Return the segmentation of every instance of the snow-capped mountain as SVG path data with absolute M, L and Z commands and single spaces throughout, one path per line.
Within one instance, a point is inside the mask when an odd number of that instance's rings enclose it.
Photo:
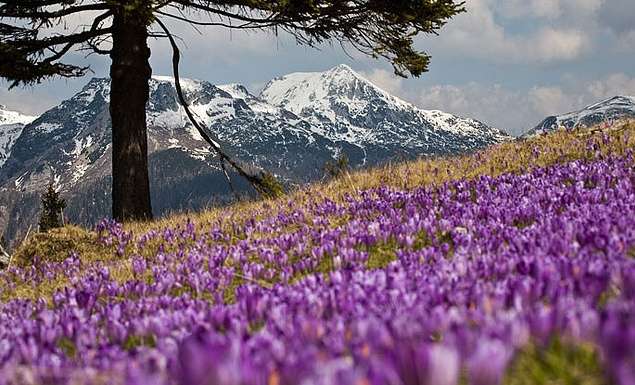
M 322 177 L 324 163 L 344 153 L 353 167 L 375 165 L 395 157 L 458 153 L 472 150 L 508 139 L 506 135 L 481 123 L 436 111 L 421 110 L 386 93 L 343 65 L 321 74 L 293 74 L 270 82 L 260 96 L 255 96 L 240 84 L 214 85 L 204 81 L 181 79 L 185 96 L 198 121 L 205 125 L 224 149 L 248 168 L 266 169 L 288 183 L 302 183 Z M 37 216 L 39 193 L 52 181 L 69 201 L 66 213 L 72 221 L 89 224 L 110 213 L 111 129 L 109 110 L 109 79 L 91 79 L 80 92 L 23 127 L 0 171 L 0 229 L 9 240 Z M 196 209 L 228 200 L 232 197 L 216 158 L 191 124 L 178 102 L 173 78 L 156 76 L 152 78 L 147 113 L 151 188 L 153 207 L 156 215 L 175 210 Z M 234 175 L 235 189 L 245 192 L 250 191 L 249 185 Z
M 11 154 L 0 170 L 0 228 L 9 240 L 36 218 L 39 205 L 39 193 L 52 181 L 69 200 L 66 212 L 72 221 L 89 224 L 110 212 L 111 128 L 108 102 L 110 86 L 109 79 L 92 79 L 80 92 L 25 126 L 11 148 Z M 344 143 L 336 143 L 313 132 L 311 124 L 290 112 L 263 102 L 240 85 L 215 86 L 206 82 L 183 79 L 182 84 L 186 98 L 198 119 L 214 133 L 225 150 L 249 167 L 265 168 L 289 182 L 304 182 L 322 176 L 321 166 L 342 148 L 354 155 L 361 150 Z M 196 209 L 226 201 L 232 197 L 214 154 L 192 126 L 178 102 L 173 79 L 165 77 L 154 77 L 150 85 L 151 93 L 147 112 L 152 199 L 156 214 L 185 209 Z M 232 174 L 237 191 L 250 191 L 249 185 Z
M 420 155 L 443 154 L 471 151 L 489 144 L 508 139 L 508 135 L 477 121 L 434 110 L 423 110 L 384 91 L 345 65 L 340 65 L 325 72 L 305 73 L 294 73 L 275 79 L 268 83 L 262 91 L 260 97 L 271 104 L 284 108 L 310 121 L 324 136 L 357 145 L 369 151 L 376 150 L 380 158 L 385 156 L 386 150 L 414 156 Z M 371 159 L 370 163 L 375 163 L 377 159 Z
M 0 168 L 1 168 L 10 154 L 13 146 L 15 142 L 22 132 L 23 126 L 33 121 L 35 117 L 22 114 L 18 112 L 9 110 L 4 105 L 0 105 Z
M 570 129 L 581 127 L 587 127 L 624 118 L 635 118 L 635 96 L 616 96 L 588 106 L 580 110 L 561 115 L 548 117 L 535 127 L 526 133 L 525 136 L 530 136 L 546 132 L 553 131 L 561 127 Z
M 110 84 L 108 79 L 92 79 L 78 94 L 46 113 L 24 128 L 22 135 L 15 141 L 12 155 L 0 171 L 0 184 L 11 180 L 17 188 L 27 191 L 40 190 L 52 181 L 65 190 L 71 190 L 78 184 L 107 175 L 110 167 L 109 149 L 111 138 L 108 104 Z M 225 148 L 240 159 L 269 168 L 280 174 L 294 171 L 302 162 L 326 148 L 334 148 L 336 144 L 312 132 L 310 124 L 294 114 L 263 102 L 251 94 L 242 86 L 232 85 L 218 87 L 206 82 L 183 79 L 182 84 L 185 96 L 198 120 L 214 133 Z M 149 153 L 153 154 L 170 150 L 180 152 L 215 169 L 214 159 L 209 147 L 190 123 L 178 102 L 172 77 L 153 77 L 150 84 L 151 95 L 148 105 Z M 324 162 L 333 155 L 324 153 L 307 167 L 314 169 L 318 161 Z

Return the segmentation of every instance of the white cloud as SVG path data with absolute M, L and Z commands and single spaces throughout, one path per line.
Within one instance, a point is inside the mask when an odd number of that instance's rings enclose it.
M 562 89 L 558 87 L 533 87 L 528 93 L 528 100 L 532 109 L 542 116 L 557 114 L 562 112 L 569 107 L 566 98 L 567 98 Z
M 520 19 L 529 17 L 539 19 L 557 20 L 558 19 L 574 18 L 576 19 L 592 17 L 595 12 L 599 9 L 606 0 L 500 0 L 494 4 L 497 12 L 504 17 L 512 19 Z
M 505 88 L 500 85 L 485 85 L 473 82 L 465 85 L 437 85 L 421 90 L 416 102 L 419 106 L 426 109 L 437 109 L 456 114 L 461 116 L 474 118 L 512 133 L 519 133 L 523 127 L 519 126 L 519 122 L 526 122 L 536 120 L 534 112 L 524 96 L 520 93 Z
M 543 63 L 576 59 L 589 51 L 593 41 L 586 24 L 582 30 L 580 24 L 558 23 L 535 23 L 535 27 L 529 31 L 513 32 L 504 23 L 505 19 L 515 19 L 528 13 L 537 16 L 551 16 L 556 19 L 563 7 L 560 1 L 546 0 L 533 0 L 529 6 L 502 6 L 503 0 L 473 0 L 467 3 L 467 13 L 458 16 L 447 25 L 438 38 L 431 41 L 432 53 L 440 52 L 444 55 L 468 56 L 495 62 L 534 62 Z
M 570 60 L 578 57 L 589 50 L 590 46 L 590 38 L 584 32 L 577 30 L 561 30 L 550 28 L 545 28 L 532 38 L 525 43 L 528 49 L 523 51 L 532 56 L 537 60 L 547 62 L 561 60 Z M 517 56 L 522 56 L 522 52 L 521 54 Z
M 276 55 L 276 44 L 286 44 L 288 39 L 284 36 L 280 39 L 271 33 L 264 32 L 234 31 L 230 29 L 218 27 L 200 27 L 196 29 L 186 23 L 178 22 L 167 24 L 171 31 L 179 38 L 178 43 L 186 59 L 191 61 L 204 62 L 210 60 L 219 61 L 230 64 L 240 60 L 245 60 L 245 57 L 250 55 L 267 56 Z M 151 41 L 151 48 L 154 54 L 168 60 L 171 54 L 171 47 L 166 39 Z
M 395 75 L 393 72 L 382 69 L 374 69 L 370 71 L 360 71 L 360 74 L 373 83 L 379 87 L 392 94 L 397 95 L 401 95 L 404 93 L 403 88 L 404 83 L 404 79 Z
M 635 77 L 631 77 L 622 73 L 617 73 L 609 76 L 604 79 L 590 82 L 586 86 L 586 93 L 595 99 L 601 99 L 611 97 L 617 95 L 626 95 L 635 96 Z
M 555 18 L 559 17 L 562 11 L 559 0 L 508 0 L 508 1 L 501 2 L 499 12 L 506 17 L 511 18 L 523 18 L 527 17 L 550 18 Z
M 600 9 L 598 14 L 600 23 L 604 26 L 614 31 L 615 33 L 620 34 L 628 33 L 635 30 L 635 25 L 632 20 L 635 18 L 635 3 L 631 0 L 606 0 Z
M 2 81 L 0 84 L 0 104 L 6 105 L 11 110 L 18 111 L 25 114 L 34 115 L 39 115 L 44 111 L 58 104 L 59 102 L 58 98 L 51 94 L 44 92 L 37 88 L 38 86 L 33 87 L 8 89 L 9 83 Z
M 617 36 L 618 42 L 617 46 L 617 50 L 623 52 L 627 53 L 635 51 L 635 30 L 622 33 Z

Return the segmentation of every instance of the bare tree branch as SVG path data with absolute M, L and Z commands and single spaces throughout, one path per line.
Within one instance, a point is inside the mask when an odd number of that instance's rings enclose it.
M 179 71 L 180 51 L 176 42 L 168 28 L 160 19 L 155 19 L 156 23 L 161 27 L 167 36 L 171 45 L 173 52 L 172 64 L 176 90 L 179 101 L 183 107 L 189 120 L 203 138 L 219 156 L 221 162 L 226 162 L 232 166 L 238 173 L 250 183 L 258 193 L 264 196 L 270 196 L 271 193 L 261 177 L 247 173 L 242 167 L 220 148 L 217 141 L 211 138 L 211 134 L 206 131 L 195 118 L 185 98 L 181 87 Z
M 204 22 L 196 20 L 190 19 L 180 16 L 161 11 L 154 11 L 158 14 L 167 17 L 171 18 L 194 25 L 201 26 L 218 26 L 231 29 L 262 29 L 270 27 L 275 26 L 275 23 L 263 24 L 254 24 L 251 22 L 246 22 L 241 24 L 235 25 L 230 24 L 221 22 Z

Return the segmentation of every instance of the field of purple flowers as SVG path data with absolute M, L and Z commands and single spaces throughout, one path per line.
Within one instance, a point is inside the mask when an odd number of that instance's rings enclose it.
M 118 224 L 106 220 L 98 226 L 99 242 L 112 247 L 127 258 L 119 263 L 84 263 L 77 253 L 61 263 L 38 261 L 28 268 L 13 268 L 0 274 L 0 294 L 10 293 L 22 281 L 34 287 L 49 282 L 65 281 L 64 288 L 38 300 L 13 298 L 0 304 L 0 384 L 129 384 L 230 385 L 352 384 L 357 385 L 635 384 L 635 164 L 632 151 L 609 154 L 598 152 L 590 141 L 587 158 L 516 173 L 457 180 L 438 185 L 402 190 L 388 187 L 359 191 L 338 201 L 317 197 L 273 212 L 270 216 L 256 215 L 229 228 L 213 222 L 203 225 L 188 221 L 135 237 Z

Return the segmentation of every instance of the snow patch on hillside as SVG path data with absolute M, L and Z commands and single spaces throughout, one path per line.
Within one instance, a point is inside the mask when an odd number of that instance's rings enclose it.
M 252 96 L 249 92 L 246 87 L 242 85 L 237 83 L 232 83 L 234 84 L 230 84 L 218 85 L 217 87 L 231 95 L 232 98 L 239 99 L 246 99 L 252 97 Z
M 30 123 L 36 119 L 36 117 L 23 114 L 19 112 L 10 110 L 5 105 L 0 105 L 0 168 L 2 167 L 11 154 L 13 146 L 18 138 L 22 133 L 24 126 Z
M 635 113 L 635 97 L 631 96 L 616 96 L 588 106 L 581 110 L 565 114 L 558 117 L 559 121 L 574 120 L 578 123 L 585 120 L 587 118 L 592 115 L 602 115 L 607 119 L 613 118 L 619 110 L 631 110 Z
M 43 123 L 39 123 L 41 124 L 35 126 L 34 129 L 35 130 L 41 134 L 49 134 L 54 132 L 63 128 L 62 124 L 58 123 L 49 123 L 45 122 Z
M 190 79 L 186 78 L 179 78 L 179 82 L 181 86 L 181 89 L 185 92 L 189 92 L 193 93 L 201 90 L 202 89 L 200 81 Z M 168 76 L 160 76 L 156 75 L 151 78 L 160 83 L 169 83 L 175 87 L 175 81 L 174 77 Z
M 22 132 L 24 126 L 21 124 L 9 124 L 5 125 L 0 125 L 0 168 L 2 167 L 11 154 L 12 149 L 15 142 Z
M 4 105 L 0 105 L 0 126 L 5 125 L 9 125 L 20 124 L 25 125 L 30 123 L 36 119 L 36 117 L 23 114 L 19 112 L 10 110 Z

